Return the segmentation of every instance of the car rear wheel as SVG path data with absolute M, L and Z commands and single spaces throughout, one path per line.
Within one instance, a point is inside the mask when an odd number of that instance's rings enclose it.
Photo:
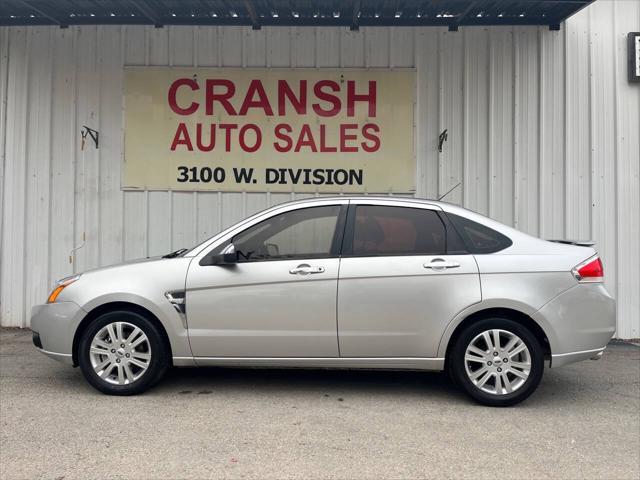
M 456 382 L 460 386 L 473 398 L 484 405 L 495 406 L 508 406 L 516 404 L 524 400 L 532 394 L 540 383 L 544 368 L 544 351 L 535 336 L 523 325 L 505 318 L 490 318 L 481 320 L 467 327 L 458 337 L 454 345 L 449 358 L 450 372 Z
M 85 378 L 92 386 L 104 393 L 114 395 L 131 395 L 143 392 L 162 378 L 169 365 L 168 351 L 162 336 L 153 322 L 138 313 L 127 311 L 112 311 L 99 316 L 83 333 L 79 342 L 78 361 Z

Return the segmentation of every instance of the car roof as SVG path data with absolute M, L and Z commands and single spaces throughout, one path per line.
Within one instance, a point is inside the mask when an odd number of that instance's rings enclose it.
M 300 204 L 315 201 L 333 201 L 338 200 L 342 201 L 347 200 L 365 200 L 389 202 L 411 202 L 439 206 L 439 207 L 448 206 L 455 206 L 454 204 L 428 199 L 418 198 L 410 196 L 380 195 L 336 195 L 332 196 L 324 196 L 310 197 L 283 202 L 273 206 L 291 205 Z

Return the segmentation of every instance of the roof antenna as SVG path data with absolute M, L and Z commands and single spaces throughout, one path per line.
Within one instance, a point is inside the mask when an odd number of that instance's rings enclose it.
M 461 185 L 461 182 L 458 182 L 458 183 L 445 193 L 441 196 L 439 197 L 437 201 L 440 201 L 459 186 Z

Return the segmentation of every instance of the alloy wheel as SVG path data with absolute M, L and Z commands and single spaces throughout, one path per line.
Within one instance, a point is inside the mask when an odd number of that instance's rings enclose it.
M 476 387 L 484 392 L 495 395 L 505 395 L 515 392 L 525 384 L 531 372 L 531 354 L 528 347 L 520 337 L 509 331 L 500 329 L 493 329 L 482 332 L 474 337 L 466 348 L 464 362 L 466 373 L 469 379 Z
M 91 342 L 89 354 L 91 364 L 95 372 L 102 380 L 115 385 L 126 385 L 134 382 L 144 375 L 149 367 L 151 359 L 151 346 L 147 335 L 137 326 L 127 322 L 113 322 L 103 327 L 96 333 Z

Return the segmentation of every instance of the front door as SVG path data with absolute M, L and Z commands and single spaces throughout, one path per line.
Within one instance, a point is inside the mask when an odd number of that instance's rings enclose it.
M 343 229 L 337 228 L 341 205 L 325 205 L 287 211 L 264 220 L 235 235 L 218 248 L 222 249 L 232 242 L 237 255 L 237 263 L 229 265 L 201 265 L 193 261 L 187 276 L 186 308 L 190 341 L 194 357 L 334 357 L 338 356 L 336 317 L 336 295 L 339 260 L 338 251 Z
M 437 208 L 408 203 L 398 206 L 352 202 L 348 217 L 340 272 L 338 296 L 338 323 L 340 356 L 348 357 L 436 357 L 440 339 L 448 323 L 463 309 L 481 299 L 478 269 L 474 257 L 454 248 L 454 232 L 448 232 L 444 220 Z

